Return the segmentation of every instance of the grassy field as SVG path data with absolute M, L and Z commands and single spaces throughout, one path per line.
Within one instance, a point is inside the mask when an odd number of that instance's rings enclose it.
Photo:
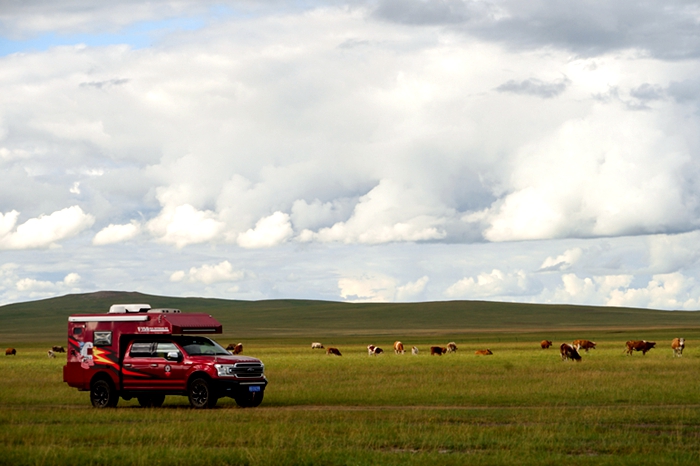
M 700 330 L 647 329 L 628 332 L 562 330 L 555 332 L 482 332 L 401 337 L 407 347 L 418 346 L 421 354 L 368 356 L 365 347 L 369 342 L 390 349 L 394 339 L 386 336 L 332 336 L 321 341 L 341 348 L 343 357 L 333 357 L 310 349 L 311 338 L 242 339 L 246 354 L 263 359 L 270 384 L 261 407 L 240 410 L 231 399 L 221 399 L 215 410 L 192 411 L 184 397 L 168 397 L 163 408 L 143 409 L 134 401 L 121 400 L 117 409 L 91 409 L 87 393 L 68 388 L 61 380 L 63 360 L 46 358 L 46 343 L 20 343 L 17 356 L 0 358 L 0 464 L 91 464 L 273 465 L 288 464 L 353 465 L 460 465 L 521 464 L 525 465 L 696 464 L 700 463 Z M 582 363 L 562 362 L 556 349 L 540 350 L 539 341 L 546 337 L 559 343 L 581 337 L 596 340 L 599 348 L 584 354 Z M 625 356 L 623 343 L 631 337 L 658 341 L 657 348 L 646 355 Z M 458 353 L 430 357 L 427 347 L 452 340 L 458 342 Z M 675 335 L 685 336 L 688 348 L 682 358 L 673 358 L 669 344 Z M 478 358 L 473 351 L 489 347 L 495 354 Z
M 580 306 L 552 306 L 464 301 L 458 302 L 391 304 L 356 304 L 288 300 L 249 302 L 193 298 L 171 298 L 129 293 L 102 292 L 0 306 L 0 346 L 17 348 L 18 355 L 0 357 L 0 464 L 66 464 L 299 465 L 496 465 L 500 464 L 547 465 L 696 465 L 700 459 L 700 313 Z M 135 400 L 121 401 L 116 409 L 98 410 L 91 408 L 88 395 L 62 383 L 63 358 L 47 359 L 46 350 L 53 345 L 64 345 L 67 316 L 74 313 L 106 312 L 111 303 L 144 302 L 156 307 L 177 307 L 186 312 L 208 312 L 224 324 L 224 334 L 216 338 L 223 344 L 243 342 L 245 354 L 263 359 L 270 384 L 261 407 L 241 410 L 232 399 L 221 399 L 215 410 L 190 410 L 186 397 L 168 397 L 163 408 L 143 409 Z M 578 337 L 594 340 L 599 344 L 578 363 L 561 361 L 557 349 L 540 350 L 539 341 L 570 342 Z M 625 356 L 624 341 L 631 339 L 657 340 L 657 348 L 646 355 Z M 458 342 L 459 352 L 438 357 L 428 355 L 428 347 L 450 341 Z M 319 340 L 342 349 L 343 357 L 332 357 L 310 349 L 310 342 Z M 394 355 L 390 348 L 396 338 L 421 350 L 420 355 Z M 669 341 L 678 335 L 687 338 L 687 348 L 683 358 L 673 358 Z M 369 358 L 365 347 L 371 343 L 383 347 L 388 353 Z M 494 355 L 479 358 L 473 351 L 490 347 Z

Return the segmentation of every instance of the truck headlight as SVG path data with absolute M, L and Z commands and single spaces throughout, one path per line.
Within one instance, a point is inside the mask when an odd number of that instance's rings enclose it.
M 233 376 L 233 366 L 229 365 L 215 364 L 215 367 L 217 371 L 218 376 L 221 377 L 229 376 Z

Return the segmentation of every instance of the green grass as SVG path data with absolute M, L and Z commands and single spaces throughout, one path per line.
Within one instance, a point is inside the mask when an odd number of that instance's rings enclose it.
M 666 330 L 648 330 L 638 337 L 657 341 L 657 348 L 645 355 L 626 356 L 623 351 L 627 333 L 599 332 L 583 335 L 563 331 L 551 338 L 557 343 L 582 336 L 597 340 L 598 348 L 584 354 L 582 363 L 562 362 L 556 349 L 539 350 L 540 334 L 469 334 L 460 339 L 453 335 L 429 336 L 419 335 L 402 339 L 407 346 L 419 346 L 421 354 L 367 356 L 365 345 L 372 342 L 389 350 L 394 339 L 383 336 L 363 337 L 339 336 L 323 341 L 341 348 L 342 358 L 309 349 L 310 339 L 246 339 L 246 354 L 263 359 L 270 382 L 263 404 L 256 409 L 239 409 L 231 399 L 222 399 L 214 410 L 196 411 L 189 408 L 185 397 L 168 396 L 162 409 L 143 409 L 134 401 L 121 400 L 117 409 L 97 410 L 90 407 L 87 393 L 71 389 L 61 381 L 62 359 L 48 360 L 44 344 L 28 343 L 18 348 L 18 355 L 0 358 L 0 464 L 180 464 L 184 465 L 225 464 L 275 465 L 288 464 L 357 465 L 461 465 L 522 464 L 526 465 L 699 464 L 700 454 L 700 330 L 685 331 L 688 348 L 682 359 L 671 356 L 670 333 Z M 438 357 L 427 354 L 428 346 L 456 340 L 459 352 Z M 477 357 L 475 349 L 492 348 L 493 356 Z

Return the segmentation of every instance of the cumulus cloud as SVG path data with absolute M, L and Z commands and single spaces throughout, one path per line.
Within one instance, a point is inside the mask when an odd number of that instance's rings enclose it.
M 32 249 L 56 246 L 58 242 L 76 235 L 90 226 L 94 223 L 94 216 L 84 213 L 79 206 L 73 206 L 53 213 L 28 220 L 15 228 L 20 212 L 13 211 L 0 215 L 0 249 Z
M 350 277 L 345 277 L 338 280 L 338 287 L 340 290 L 340 297 L 349 302 L 384 302 L 407 301 L 416 300 L 421 297 L 429 280 L 428 276 L 424 276 L 415 281 L 400 285 L 398 280 L 394 278 L 383 274 L 373 273 L 367 273 L 360 276 Z
M 118 225 L 111 224 L 100 231 L 93 237 L 92 244 L 95 245 L 105 245 L 127 241 L 139 235 L 141 231 L 141 227 L 138 222 L 132 221 L 131 223 Z
M 218 264 L 212 265 L 205 264 L 200 267 L 191 267 L 188 272 L 182 271 L 178 271 L 173 273 L 169 279 L 173 282 L 179 282 L 185 280 L 191 283 L 203 283 L 208 285 L 214 283 L 236 281 L 243 279 L 245 275 L 244 270 L 234 270 L 229 261 L 223 261 Z
M 478 299 L 491 296 L 497 296 L 501 297 L 534 294 L 532 288 L 533 284 L 532 281 L 525 272 L 521 270 L 510 273 L 506 273 L 498 269 L 494 269 L 489 273 L 482 273 L 476 277 L 466 277 L 453 284 L 445 290 L 445 297 L 457 299 Z
M 429 279 L 427 276 L 424 276 L 419 279 L 413 282 L 408 283 L 404 285 L 397 287 L 395 301 L 407 301 L 416 300 L 421 297 L 421 295 L 425 289 Z
M 654 275 L 645 287 L 621 289 L 615 289 L 610 293 L 609 298 L 605 304 L 611 306 L 644 307 L 659 309 L 682 310 L 697 310 L 700 306 L 700 286 L 694 277 L 687 277 L 677 271 L 673 273 Z
M 540 267 L 540 271 L 551 271 L 566 270 L 579 261 L 583 254 L 583 250 L 580 248 L 573 248 L 566 251 L 562 254 L 556 257 L 547 257 Z
M 189 245 L 209 241 L 220 235 L 224 228 L 224 224 L 216 219 L 216 215 L 211 211 L 201 211 L 188 204 L 164 208 L 158 216 L 147 223 L 148 231 L 161 242 L 174 245 L 179 248 Z
M 238 245 L 245 248 L 267 248 L 275 246 L 285 241 L 292 236 L 293 232 L 288 214 L 280 212 L 276 212 L 271 215 L 261 219 L 256 223 L 255 228 L 251 229 L 239 234 L 237 240 Z

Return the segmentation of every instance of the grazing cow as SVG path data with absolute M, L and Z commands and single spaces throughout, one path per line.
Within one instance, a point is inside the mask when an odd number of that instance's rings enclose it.
M 655 347 L 656 342 L 650 342 L 643 340 L 636 341 L 626 341 L 626 351 L 628 355 L 632 355 L 632 351 L 642 351 L 643 355 L 651 349 Z
M 16 355 L 16 349 L 14 348 L 7 348 L 6 351 L 6 356 L 9 355 Z
M 394 348 L 395 354 L 404 354 L 404 346 L 402 342 L 398 341 L 397 340 L 394 344 Z
M 342 356 L 340 351 L 339 350 L 339 349 L 333 347 L 329 347 L 326 352 L 327 355 L 331 355 Z
M 243 350 L 243 346 L 241 342 L 235 345 L 229 344 L 226 349 L 235 355 L 241 354 Z
M 51 358 L 55 358 L 56 357 L 54 352 L 53 350 L 49 350 L 47 351 L 47 355 L 51 360 Z
M 441 356 L 443 354 L 447 352 L 447 348 L 443 347 L 435 346 L 431 346 L 430 349 L 430 353 L 431 355 L 435 355 L 436 354 Z
M 553 345 L 553 342 L 548 340 L 545 340 L 541 341 L 541 348 L 543 349 L 547 349 Z
M 475 351 L 475 354 L 478 355 L 491 355 L 493 354 L 491 350 L 489 349 L 485 349 L 483 350 L 479 350 Z
M 455 343 L 453 342 L 451 342 L 447 344 L 447 352 L 451 352 L 449 353 L 455 352 L 457 351 L 457 347 Z
M 419 354 L 419 351 L 417 347 L 413 346 L 412 349 L 412 355 L 416 355 Z
M 371 356 L 383 353 L 383 350 L 380 348 L 374 345 L 368 345 L 367 350 L 368 348 L 368 355 Z
M 56 353 L 65 353 L 65 351 L 64 347 L 60 346 L 53 346 L 52 349 L 53 352 Z
M 573 341 L 572 346 L 577 347 L 575 348 L 579 351 L 583 348 L 587 353 L 589 349 L 595 349 L 596 347 L 596 343 L 588 340 L 580 339 L 578 339 Z
M 319 342 L 313 342 L 311 345 L 311 349 L 324 349 L 324 346 Z
M 581 357 L 576 348 L 564 342 L 560 347 L 560 352 L 562 360 L 566 360 L 570 359 L 578 362 L 581 361 Z
M 674 352 L 674 356 L 676 356 L 681 357 L 685 345 L 684 340 L 684 338 L 674 338 L 672 342 L 671 346 Z

